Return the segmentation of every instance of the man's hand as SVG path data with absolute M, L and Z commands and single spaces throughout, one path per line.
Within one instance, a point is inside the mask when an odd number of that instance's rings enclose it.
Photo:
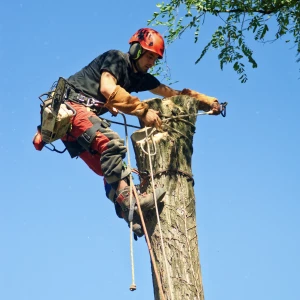
M 213 115 L 219 115 L 221 112 L 221 107 L 218 101 L 216 99 L 211 105 L 211 110 L 207 112 L 208 114 Z
M 206 112 L 211 115 L 219 115 L 221 112 L 221 107 L 218 101 L 215 97 L 208 96 L 204 94 L 202 94 L 196 91 L 189 89 L 184 89 L 179 93 L 182 95 L 186 95 L 194 98 L 198 100 L 198 110 L 202 110 Z
M 161 128 L 162 121 L 161 120 L 158 114 L 159 114 L 159 111 L 153 110 L 154 109 L 149 109 L 146 113 L 145 115 L 140 118 L 141 120 L 145 125 L 146 126 L 151 127 L 155 126 L 157 129 Z

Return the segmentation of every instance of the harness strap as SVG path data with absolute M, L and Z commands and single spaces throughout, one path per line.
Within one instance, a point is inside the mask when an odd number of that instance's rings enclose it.
M 91 149 L 91 145 L 96 135 L 96 132 L 99 131 L 101 132 L 100 128 L 106 128 L 110 126 L 109 122 L 105 120 L 101 119 L 97 117 L 90 117 L 89 119 L 93 125 L 93 126 L 88 129 L 84 132 L 74 141 L 63 141 L 63 142 L 67 149 L 71 157 L 71 158 L 78 157 L 81 153 L 85 151 L 89 151 L 92 155 L 96 153 L 96 151 Z
M 69 87 L 68 91 L 67 92 L 67 97 L 69 101 L 84 105 L 84 106 L 88 107 L 94 112 L 98 115 L 102 114 L 108 111 L 104 106 L 105 102 L 96 99 L 83 93 L 84 92 L 79 92 L 72 87 Z
M 99 131 L 101 132 L 100 128 L 106 128 L 110 126 L 110 124 L 108 121 L 101 119 L 97 117 L 89 117 L 89 119 L 93 125 L 93 126 L 88 129 L 80 135 L 77 139 L 78 144 L 84 148 L 86 150 L 92 153 L 92 155 L 94 150 L 93 150 L 90 148 L 93 141 L 96 136 L 96 132 Z
M 101 126 L 101 125 L 100 121 L 99 123 L 95 123 L 92 127 L 88 129 L 80 135 L 77 139 L 77 141 L 85 150 L 90 151 L 91 151 L 90 146 L 96 135 L 96 132 L 100 130 Z
M 76 141 L 62 141 L 65 146 L 71 157 L 72 158 L 78 157 L 81 153 L 85 151 L 85 149 L 80 145 Z

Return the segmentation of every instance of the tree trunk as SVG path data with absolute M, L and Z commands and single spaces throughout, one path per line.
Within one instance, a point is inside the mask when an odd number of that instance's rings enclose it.
M 158 206 L 160 225 L 156 216 L 156 210 L 148 211 L 144 216 L 159 276 L 161 280 L 164 298 L 160 293 L 152 266 L 154 293 L 156 300 L 179 300 L 184 299 L 203 300 L 204 298 L 198 248 L 198 242 L 196 226 L 196 220 L 195 199 L 193 187 L 193 180 L 191 170 L 192 145 L 197 111 L 197 100 L 186 96 L 175 96 L 167 99 L 152 99 L 147 101 L 149 107 L 160 111 L 163 116 L 163 131 L 161 132 L 149 128 L 136 131 L 131 137 L 133 143 L 137 164 L 141 177 L 141 192 L 152 190 L 151 169 L 152 164 L 154 183 L 155 187 L 164 187 L 167 192 L 164 198 L 164 204 Z M 151 166 L 149 160 L 149 149 L 150 153 Z M 172 119 L 167 120 L 170 116 Z

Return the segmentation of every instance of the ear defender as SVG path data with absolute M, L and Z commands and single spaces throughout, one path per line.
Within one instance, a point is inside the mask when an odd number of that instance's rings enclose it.
M 130 57 L 134 60 L 138 60 L 140 57 L 142 53 L 142 48 L 139 42 L 135 42 L 130 45 L 129 52 Z

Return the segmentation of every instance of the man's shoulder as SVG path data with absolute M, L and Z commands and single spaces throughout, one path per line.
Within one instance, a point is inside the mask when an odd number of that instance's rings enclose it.
M 109 50 L 103 53 L 102 56 L 106 57 L 110 57 L 124 59 L 125 61 L 129 61 L 129 57 L 128 53 L 125 53 L 119 50 L 112 49 L 110 50 Z

